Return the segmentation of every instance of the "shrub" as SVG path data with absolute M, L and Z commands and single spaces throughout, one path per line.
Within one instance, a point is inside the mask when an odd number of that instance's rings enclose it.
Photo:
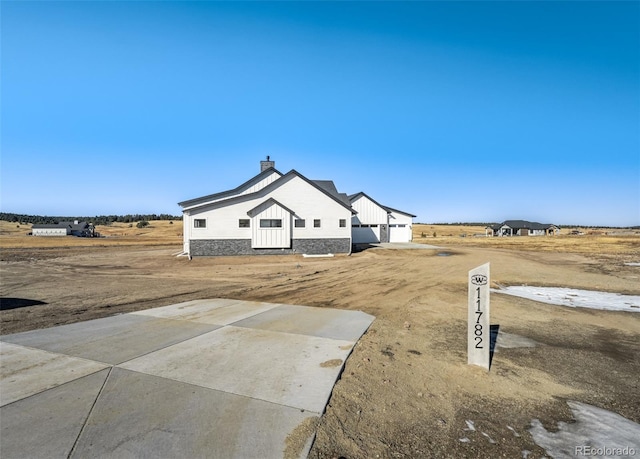
M 138 228 L 143 228 L 149 225 L 149 222 L 144 220 L 143 221 L 139 221 L 136 226 Z

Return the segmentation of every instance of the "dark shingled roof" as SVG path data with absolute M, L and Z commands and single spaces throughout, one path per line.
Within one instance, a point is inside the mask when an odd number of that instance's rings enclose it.
M 329 180 L 313 180 L 312 182 L 325 191 L 333 196 L 337 198 L 345 204 L 351 207 L 351 204 L 346 193 L 339 193 L 333 181 Z
M 62 221 L 57 223 L 51 224 L 33 224 L 31 229 L 44 229 L 69 228 L 72 230 L 84 230 L 90 225 L 86 222 L 80 222 L 76 224 L 70 221 Z
M 365 193 L 363 192 L 358 192 L 347 197 L 351 203 L 361 196 L 364 196 L 389 213 L 394 212 L 400 213 L 405 215 L 410 216 L 415 218 L 417 216 L 410 213 L 389 207 L 381 204 L 376 201 Z
M 502 223 L 497 224 L 489 226 L 493 229 L 497 230 L 504 226 L 507 226 L 514 229 L 523 229 L 540 230 L 544 230 L 557 225 L 551 224 L 544 224 L 536 222 L 531 222 L 523 220 L 507 220 Z
M 352 209 L 349 201 L 344 199 L 343 195 L 338 193 L 333 182 L 327 181 L 320 181 L 324 186 L 319 185 L 316 181 L 312 181 L 293 169 L 283 176 L 277 171 L 281 176 L 258 191 L 246 194 L 233 196 L 226 199 L 221 199 L 215 202 L 208 202 L 213 198 L 217 198 L 229 195 L 233 195 L 235 191 L 262 176 L 263 173 L 269 171 L 275 171 L 275 169 L 268 169 L 236 189 L 183 202 L 178 204 L 184 207 L 195 205 L 196 208 L 207 205 L 216 206 L 227 205 L 267 193 L 279 186 L 285 181 L 292 177 L 298 177 L 313 187 L 317 189 L 341 205 L 350 210 L 354 214 L 358 213 Z M 333 193 L 328 190 L 336 190 Z M 327 182 L 331 182 L 330 186 Z

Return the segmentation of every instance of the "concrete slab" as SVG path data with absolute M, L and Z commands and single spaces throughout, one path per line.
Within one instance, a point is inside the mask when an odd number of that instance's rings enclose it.
M 344 362 L 355 343 L 351 341 L 339 340 L 303 335 L 228 326 L 122 364 L 122 368 L 196 385 L 319 413 L 323 411 Z
M 67 458 L 73 447 L 82 429 L 94 403 L 109 373 L 109 368 L 72 381 L 0 408 L 0 434 L 1 442 L 0 451 L 3 459 L 20 459 L 29 458 L 34 459 Z
M 279 405 L 134 372 L 118 368 L 114 368 L 92 412 L 73 452 L 72 458 L 104 457 L 125 458 L 276 458 L 284 455 L 286 437 L 304 420 L 317 414 Z
M 311 446 L 311 438 L 299 438 L 323 411 L 342 368 L 355 343 L 375 318 L 357 311 L 347 311 L 218 299 L 195 301 L 142 312 L 0 337 L 1 366 L 0 383 L 1 457 L 60 457 L 64 458 L 105 457 L 131 458 L 148 457 L 306 457 Z
M 22 399 L 107 368 L 104 364 L 87 360 L 44 351 L 36 349 L 32 349 L 10 343 L 0 342 L 0 406 L 4 406 Z
M 3 341 L 30 347 L 111 364 L 117 364 L 182 341 L 218 328 L 218 325 L 194 323 L 129 314 L 124 314 L 111 317 L 10 335 L 4 335 L 0 337 Z
M 291 333 L 295 333 L 350 341 L 357 341 L 368 328 L 375 317 L 360 311 L 352 311 L 302 306 L 284 305 L 278 305 L 277 307 L 265 312 L 234 323 L 234 326 Z
M 226 325 L 275 308 L 277 304 L 255 302 L 225 299 L 213 299 L 209 300 L 198 300 L 157 308 L 135 312 L 132 314 L 140 315 L 178 320 L 184 320 L 208 324 Z

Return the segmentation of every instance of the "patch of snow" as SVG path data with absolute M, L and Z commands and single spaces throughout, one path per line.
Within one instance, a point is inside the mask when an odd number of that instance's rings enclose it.
M 469 420 L 466 420 L 465 422 L 467 426 L 468 427 L 463 430 L 470 431 L 474 431 L 476 430 L 474 424 L 474 422 Z
M 523 450 L 522 453 L 522 457 L 523 459 L 527 459 L 528 457 L 531 453 L 531 451 L 527 450 Z
M 624 265 L 631 266 L 640 266 L 640 262 L 628 262 L 623 264 L 626 264 Z
M 462 437 L 464 438 L 460 438 L 459 441 L 465 443 L 469 443 L 470 441 L 470 439 L 466 437 Z
M 514 428 L 508 425 L 507 424 L 507 428 L 511 431 L 512 431 L 515 437 L 520 437 L 520 434 L 518 433 L 517 432 Z
M 605 310 L 623 311 L 630 312 L 640 312 L 640 295 L 624 295 L 613 293 L 566 288 L 556 287 L 507 286 L 500 289 L 491 289 L 492 292 L 506 294 L 530 299 L 550 304 Z
M 538 343 L 532 339 L 522 336 L 499 331 L 496 340 L 496 350 L 500 348 L 509 349 L 514 348 L 531 347 L 535 347 Z
M 567 401 L 572 411 L 575 422 L 558 422 L 558 432 L 548 432 L 536 418 L 532 422 L 532 426 L 529 430 L 536 444 L 546 450 L 547 454 L 556 459 L 567 459 L 579 456 L 584 456 L 604 458 L 630 458 L 640 453 L 640 425 L 625 418 L 613 412 L 575 401 Z
M 488 440 L 490 444 L 495 444 L 495 442 L 487 433 L 483 432 L 481 432 L 483 436 L 485 436 Z

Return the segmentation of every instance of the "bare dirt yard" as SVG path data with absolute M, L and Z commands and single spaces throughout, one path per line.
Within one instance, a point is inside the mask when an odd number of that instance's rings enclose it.
M 491 298 L 491 323 L 499 326 L 499 332 L 535 340 L 535 347 L 498 348 L 490 372 L 466 364 L 467 273 L 471 269 L 490 261 L 492 285 L 524 285 L 567 287 L 640 295 L 640 267 L 624 264 L 640 262 L 640 235 L 595 233 L 578 236 L 503 238 L 474 237 L 483 228 L 454 228 L 414 225 L 415 241 L 443 247 L 435 250 L 393 250 L 373 249 L 334 258 L 305 258 L 297 256 L 187 258 L 174 256 L 181 248 L 181 223 L 153 222 L 150 228 L 107 227 L 98 229 L 107 238 L 96 239 L 27 237 L 28 227 L 16 228 L 16 223 L 0 227 L 1 333 L 5 334 L 81 321 L 196 299 L 218 297 L 361 310 L 377 317 L 353 351 L 337 384 L 324 414 L 318 421 L 316 438 L 310 458 L 440 457 L 471 458 L 538 458 L 546 455 L 528 431 L 534 418 L 540 420 L 547 430 L 556 430 L 558 421 L 571 422 L 572 416 L 566 400 L 574 400 L 610 410 L 640 424 L 640 313 L 604 311 L 556 306 L 494 293 Z

